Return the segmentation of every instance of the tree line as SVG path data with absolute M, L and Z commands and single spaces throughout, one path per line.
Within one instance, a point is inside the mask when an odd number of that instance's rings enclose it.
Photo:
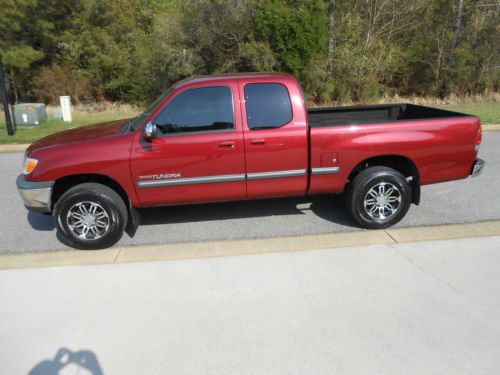
M 48 103 L 57 101 L 59 94 L 70 94 L 76 102 L 108 100 L 141 103 L 151 100 L 177 80 L 194 75 L 235 72 L 276 71 L 292 73 L 299 79 L 309 99 L 316 102 L 337 101 L 368 101 L 387 95 L 411 95 L 445 97 L 452 94 L 460 96 L 499 90 L 500 2 L 496 0 L 176 0 L 2 0 L 0 11 L 0 49 L 6 69 L 9 91 L 13 100 L 40 100 Z

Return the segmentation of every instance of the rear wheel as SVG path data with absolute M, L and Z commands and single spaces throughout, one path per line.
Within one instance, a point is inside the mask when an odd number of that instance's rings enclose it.
M 411 188 L 408 182 L 404 176 L 396 170 L 386 167 L 370 167 L 359 173 L 354 179 L 346 197 L 348 210 L 351 215 L 361 226 L 371 229 L 380 229 L 389 227 L 400 221 L 406 214 L 411 204 Z
M 56 203 L 53 214 L 59 238 L 69 246 L 81 249 L 100 249 L 112 246 L 121 238 L 127 223 L 127 209 L 121 196 L 114 190 L 104 185 L 96 183 L 85 183 L 73 187 L 64 193 Z

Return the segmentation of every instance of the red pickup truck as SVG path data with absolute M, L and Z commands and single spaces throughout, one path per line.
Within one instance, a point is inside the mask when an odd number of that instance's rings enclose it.
M 93 249 L 111 246 L 119 240 L 128 224 L 137 229 L 139 216 L 137 208 L 159 206 L 278 197 L 346 193 L 347 208 L 355 221 L 364 228 L 384 228 L 395 224 L 404 217 L 412 203 L 419 204 L 420 186 L 478 175 L 485 164 L 477 155 L 482 136 L 479 118 L 474 116 L 409 104 L 403 104 L 307 109 L 301 87 L 292 76 L 285 74 L 235 74 L 194 78 L 178 82 L 167 90 L 143 113 L 136 118 L 74 129 L 49 136 L 33 143 L 26 152 L 23 174 L 18 177 L 17 186 L 27 209 L 53 214 L 58 234 L 65 243 L 76 248 Z

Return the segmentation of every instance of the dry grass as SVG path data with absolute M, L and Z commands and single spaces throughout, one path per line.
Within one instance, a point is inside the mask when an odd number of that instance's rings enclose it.
M 453 95 L 445 98 L 410 96 L 401 96 L 397 95 L 389 96 L 387 95 L 373 101 L 361 102 L 324 102 L 320 103 L 308 102 L 308 106 L 312 108 L 315 107 L 342 106 L 372 104 L 406 103 L 430 106 L 440 106 L 440 107 L 449 105 L 454 106 L 459 106 L 464 104 L 487 103 L 500 103 L 500 92 L 484 92 L 486 93 L 471 95 L 459 96 Z
M 117 102 L 108 102 L 103 102 L 95 103 L 72 105 L 72 113 L 74 117 L 78 117 L 82 116 L 106 113 L 120 114 L 124 117 L 131 117 L 135 116 L 144 110 L 138 106 L 130 104 Z M 52 116 L 53 110 L 58 107 L 49 105 L 47 108 L 47 113 L 50 118 Z
M 395 96 L 382 98 L 379 102 L 380 104 L 394 102 L 401 102 L 421 105 L 438 106 L 443 106 L 450 105 L 457 106 L 465 104 L 488 103 L 500 102 L 500 93 L 496 92 L 488 92 L 488 93 L 464 96 L 460 96 L 453 95 L 442 99 L 434 97 L 419 97 L 415 96 L 409 97 L 405 97 Z
M 392 96 L 386 96 L 379 99 L 363 103 L 344 102 L 346 103 L 329 102 L 319 103 L 307 103 L 310 108 L 319 107 L 330 107 L 356 105 L 371 104 L 409 103 L 418 105 L 422 105 L 436 107 L 458 112 L 479 116 L 482 124 L 496 124 L 500 123 L 500 92 L 487 92 L 479 95 L 457 96 L 450 96 L 442 99 L 434 97 L 421 97 L 415 96 L 405 97 L 396 95 Z

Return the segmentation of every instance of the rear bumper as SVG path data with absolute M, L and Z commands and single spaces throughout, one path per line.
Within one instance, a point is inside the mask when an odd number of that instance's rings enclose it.
M 49 213 L 51 210 L 52 189 L 55 181 L 34 182 L 25 180 L 24 175 L 19 175 L 16 181 L 17 188 L 26 208 L 31 211 Z
M 474 163 L 473 166 L 471 173 L 471 176 L 474 177 L 479 176 L 481 173 L 484 167 L 485 163 L 485 161 L 479 158 L 477 158 Z

